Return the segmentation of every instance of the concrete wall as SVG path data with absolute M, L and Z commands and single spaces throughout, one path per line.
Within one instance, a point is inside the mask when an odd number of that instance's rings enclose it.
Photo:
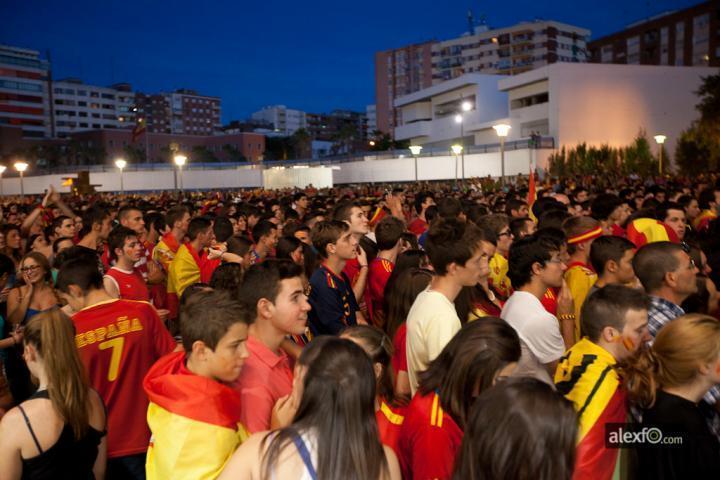
M 415 162 L 411 155 L 399 158 L 348 162 L 333 166 L 302 168 L 270 169 L 264 170 L 258 167 L 241 167 L 226 169 L 184 170 L 177 184 L 187 190 L 233 189 L 266 187 L 277 188 L 305 187 L 310 183 L 319 188 L 340 184 L 368 182 L 412 182 L 415 178 Z M 129 171 L 122 174 L 125 192 L 171 190 L 175 188 L 174 170 Z M 422 181 L 454 179 L 457 171 L 457 177 L 462 178 L 462 157 L 447 156 L 421 157 L 417 159 L 418 180 Z M 536 156 L 537 169 L 547 168 L 547 159 L 553 150 L 511 150 L 505 153 L 505 175 L 529 174 L 530 155 Z M 500 152 L 465 155 L 465 177 L 499 177 L 501 172 Z M 40 194 L 52 184 L 59 192 L 69 192 L 69 187 L 61 187 L 64 177 L 75 176 L 71 174 L 30 176 L 24 177 L 24 189 L 26 194 Z M 100 192 L 118 192 L 120 188 L 120 173 L 116 172 L 90 172 L 90 181 Z M 0 180 L 3 195 L 20 195 L 20 180 L 17 176 Z

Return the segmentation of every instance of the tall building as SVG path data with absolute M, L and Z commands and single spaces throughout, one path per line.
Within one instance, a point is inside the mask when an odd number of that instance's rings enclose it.
M 720 4 L 716 1 L 709 1 L 683 10 L 663 13 L 642 21 L 628 25 L 626 29 L 591 41 L 588 46 L 592 63 L 600 63 L 685 66 L 720 66 Z
M 384 132 L 391 133 L 398 124 L 397 112 L 393 105 L 394 99 L 433 85 L 432 84 L 432 56 L 431 47 L 435 41 L 430 41 L 375 53 L 375 83 L 376 125 L 377 129 Z
M 41 59 L 39 51 L 0 45 L 0 126 L 12 126 L 21 128 L 23 138 L 40 138 L 52 136 L 48 85 L 48 79 L 50 72 L 50 66 L 48 61 Z
M 366 105 L 367 128 L 368 136 L 372 135 L 373 132 L 377 130 L 377 115 L 376 104 Z
M 251 117 L 253 120 L 269 122 L 273 127 L 274 132 L 282 136 L 289 136 L 299 129 L 303 128 L 307 128 L 307 117 L 305 112 L 288 108 L 284 105 L 276 105 L 272 106 L 267 106 L 256 112 L 252 113 Z
M 134 116 L 133 107 L 136 100 L 129 84 L 117 84 L 110 87 L 103 87 L 84 84 L 81 80 L 73 78 L 52 82 L 52 90 L 55 132 L 56 137 L 66 137 L 75 132 L 96 129 L 131 128 L 134 124 Z
M 219 97 L 201 95 L 190 89 L 179 89 L 172 93 L 147 94 L 139 92 L 135 94 L 135 106 L 137 117 L 145 119 L 147 128 L 152 133 L 164 133 L 194 135 L 211 135 L 220 133 L 222 128 L 220 119 L 221 111 L 221 101 Z
M 554 21 L 537 20 L 530 22 L 522 22 L 506 28 L 490 29 L 484 25 L 473 26 L 472 33 L 467 32 L 459 37 L 442 41 L 433 41 L 384 52 L 376 52 L 376 88 L 377 126 L 380 131 L 389 132 L 402 123 L 397 111 L 392 107 L 394 99 L 445 81 L 453 79 L 467 73 L 513 75 L 556 62 L 586 62 L 588 58 L 586 48 L 590 30 Z

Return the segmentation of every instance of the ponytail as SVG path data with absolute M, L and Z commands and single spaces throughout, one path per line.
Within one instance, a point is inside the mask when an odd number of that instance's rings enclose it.
M 624 385 L 631 403 L 645 409 L 652 407 L 655 401 L 658 384 L 657 379 L 660 368 L 658 360 L 651 347 L 644 347 L 637 350 L 634 355 L 625 361 L 619 368 L 620 374 L 623 379 Z
M 84 367 L 80 359 L 75 343 L 75 335 L 73 326 L 69 318 L 57 308 L 53 310 L 36 315 L 30 319 L 25 329 L 24 335 L 25 343 L 33 345 L 37 350 L 48 378 L 48 395 L 53 407 L 72 429 L 76 439 L 82 438 L 88 430 L 89 423 L 88 404 L 88 383 Z

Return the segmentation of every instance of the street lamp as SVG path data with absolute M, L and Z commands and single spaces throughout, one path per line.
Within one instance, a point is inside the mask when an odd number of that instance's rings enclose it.
M 119 158 L 115 160 L 115 162 L 116 167 L 120 170 L 120 187 L 121 195 L 124 194 L 123 173 L 123 169 L 126 167 L 127 163 L 124 159 L 120 158 Z
M 455 181 L 457 184 L 458 176 L 457 172 L 458 168 L 457 169 L 458 165 L 457 166 L 458 160 L 458 155 L 460 155 L 463 151 L 464 150 L 462 145 L 456 144 L 451 146 L 452 151 L 455 156 Z
M 505 138 L 508 134 L 511 126 L 507 124 L 498 124 L 493 126 L 493 128 L 500 139 L 501 163 L 501 182 L 503 186 L 505 183 L 505 167 L 504 148 Z
M 7 168 L 6 166 L 2 165 L 0 165 L 0 195 L 3 195 L 3 188 L 2 179 L 2 175 L 5 171 Z
M 174 163 L 177 165 L 179 173 L 179 179 L 180 191 L 182 192 L 183 188 L 182 175 L 182 168 L 185 164 L 187 160 L 187 156 L 178 154 L 174 156 Z M 177 184 L 176 187 L 177 189 Z
M 417 158 L 420 154 L 422 150 L 423 146 L 414 145 L 410 145 L 409 149 L 414 158 L 415 178 L 416 183 L 418 180 L 418 175 Z
M 654 138 L 656 142 L 659 146 L 659 174 L 662 175 L 663 171 L 662 155 L 663 145 L 665 143 L 666 139 L 666 135 L 659 134 L 654 136 Z
M 23 179 L 24 173 L 28 167 L 28 163 L 21 161 L 19 161 L 14 164 L 14 168 L 19 172 L 20 176 L 20 178 L 21 200 L 24 201 L 24 177 Z

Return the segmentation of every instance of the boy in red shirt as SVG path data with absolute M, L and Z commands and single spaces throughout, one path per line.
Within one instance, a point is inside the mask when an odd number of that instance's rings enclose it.
M 378 254 L 369 264 L 368 285 L 366 292 L 366 301 L 370 318 L 373 324 L 381 328 L 384 324 L 383 301 L 387 282 L 394 268 L 401 245 L 402 234 L 405 230 L 404 222 L 396 217 L 389 216 L 382 219 L 378 224 L 375 230 L 376 241 L 379 249 Z
M 81 358 L 86 368 L 91 386 L 100 394 L 108 410 L 108 478 L 145 479 L 145 454 L 147 450 L 150 434 L 146 419 L 148 400 L 142 388 L 143 378 L 155 361 L 175 348 L 175 343 L 161 322 L 156 311 L 149 303 L 112 298 L 103 288 L 103 279 L 95 264 L 79 258 L 65 263 L 58 274 L 56 288 L 60 295 L 76 312 L 72 317 L 76 332 L 76 344 Z
M 141 273 L 135 265 L 144 256 L 144 246 L 139 240 L 135 231 L 123 226 L 118 226 L 109 234 L 108 241 L 111 258 L 115 260 L 115 265 L 109 269 L 103 279 L 104 288 L 111 297 L 142 301 L 149 301 L 149 293 L 144 279 Z

